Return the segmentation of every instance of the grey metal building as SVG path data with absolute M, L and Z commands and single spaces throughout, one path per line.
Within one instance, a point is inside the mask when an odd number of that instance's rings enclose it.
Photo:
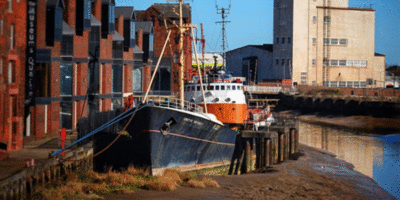
M 249 45 L 242 47 L 226 52 L 226 56 L 227 70 L 231 72 L 235 76 L 246 77 L 247 82 L 257 83 L 266 81 L 271 80 L 276 80 L 279 73 L 273 69 L 273 64 L 272 60 L 273 56 L 273 45 L 269 44 L 265 44 L 263 45 Z

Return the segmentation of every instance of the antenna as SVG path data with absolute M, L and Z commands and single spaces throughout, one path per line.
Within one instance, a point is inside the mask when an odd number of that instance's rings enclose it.
M 230 1 L 228 8 L 223 8 L 225 7 L 220 8 L 218 7 L 217 0 L 215 0 L 216 4 L 217 14 L 221 14 L 222 18 L 222 21 L 218 21 L 215 23 L 221 23 L 222 25 L 222 39 L 223 45 L 222 43 L 223 52 L 222 50 L 223 63 L 223 67 L 225 67 L 226 63 L 226 31 L 225 26 L 226 24 L 231 22 L 232 21 L 228 21 L 224 20 L 228 17 L 228 14 L 230 14 L 231 2 L 231 0 Z

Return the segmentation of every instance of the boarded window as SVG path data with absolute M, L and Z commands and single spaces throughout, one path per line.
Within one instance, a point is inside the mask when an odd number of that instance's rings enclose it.
M 73 56 L 73 46 L 74 48 L 73 39 L 73 35 L 64 35 L 62 36 L 61 51 L 61 55 L 66 56 Z
M 122 65 L 114 64 L 112 67 L 112 92 L 115 93 L 122 93 L 122 78 L 123 80 L 122 73 Z
M 38 63 L 36 69 L 36 97 L 50 97 L 50 64 L 48 63 Z

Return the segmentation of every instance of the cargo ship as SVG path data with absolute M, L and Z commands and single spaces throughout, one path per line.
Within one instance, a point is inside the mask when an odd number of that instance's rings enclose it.
M 231 83 L 226 98 L 221 100 L 230 102 L 231 104 L 224 105 L 220 104 L 209 104 L 210 113 L 204 112 L 206 110 L 195 102 L 185 101 L 184 97 L 186 92 L 191 92 L 184 90 L 183 73 L 183 67 L 181 67 L 180 77 L 178 82 L 180 86 L 179 98 L 147 97 L 151 86 L 151 82 L 144 98 L 136 108 L 131 108 L 137 110 L 128 122 L 124 121 L 126 127 L 123 131 L 129 133 L 130 137 L 121 137 L 110 147 L 108 147 L 110 143 L 118 135 L 114 134 L 99 134 L 95 136 L 95 152 L 108 149 L 94 159 L 95 165 L 100 172 L 104 166 L 116 169 L 125 168 L 132 164 L 135 166 L 145 167 L 149 167 L 151 174 L 156 175 L 162 174 L 165 169 L 178 167 L 189 170 L 192 169 L 199 169 L 205 167 L 214 167 L 222 165 L 228 165 L 234 151 L 237 132 L 233 131 L 223 123 L 232 123 L 237 124 L 242 122 L 242 107 L 243 98 L 235 96 L 235 91 L 242 91 L 242 85 L 239 83 Z M 184 63 L 183 44 L 183 36 L 189 32 L 191 26 L 187 24 L 183 26 L 182 13 L 182 8 L 183 0 L 179 0 L 179 5 L 180 15 L 179 24 L 175 28 L 179 28 L 180 36 L 179 41 L 181 52 L 179 59 L 179 63 Z M 168 28 L 169 33 L 160 57 L 161 59 L 168 42 L 171 28 Z M 152 83 L 158 67 L 158 63 L 151 78 Z M 209 83 L 210 87 L 214 86 L 216 88 L 221 87 L 213 83 Z M 232 112 L 228 113 L 227 110 L 240 111 L 240 113 Z M 223 107 L 223 114 L 217 112 Z M 212 91 L 210 91 L 211 96 L 207 97 L 212 98 Z

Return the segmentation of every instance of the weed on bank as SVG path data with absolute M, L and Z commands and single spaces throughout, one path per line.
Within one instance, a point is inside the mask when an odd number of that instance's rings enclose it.
M 111 170 L 106 173 L 97 173 L 92 171 L 82 172 L 76 172 L 68 174 L 63 181 L 56 181 L 43 186 L 40 188 L 33 194 L 32 199 L 39 200 L 70 200 L 80 199 L 84 200 L 89 199 L 103 199 L 101 196 L 111 194 L 130 194 L 142 189 L 160 191 L 172 191 L 181 186 L 200 188 L 211 187 L 219 187 L 217 182 L 209 178 L 198 179 L 196 175 L 182 172 L 178 170 L 170 169 L 165 170 L 163 175 L 159 176 L 149 176 L 147 169 L 138 169 L 130 166 L 128 169 L 122 172 L 118 172 Z

